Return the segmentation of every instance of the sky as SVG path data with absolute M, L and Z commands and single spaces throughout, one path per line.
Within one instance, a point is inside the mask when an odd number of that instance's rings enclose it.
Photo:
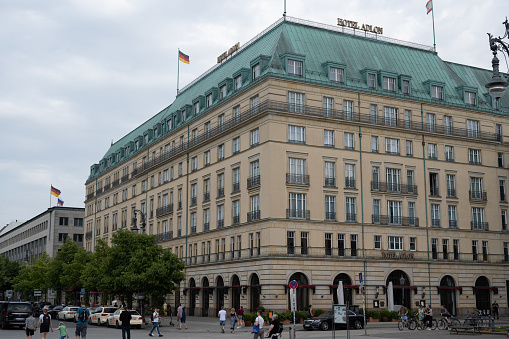
M 213 1 L 135 0 L 1 0 L 0 8 L 0 228 L 12 221 L 28 220 L 56 204 L 56 197 L 50 198 L 50 185 L 62 190 L 60 197 L 68 207 L 84 207 L 85 185 L 91 166 L 102 158 L 112 142 L 116 141 L 173 102 L 176 95 L 178 48 L 190 56 L 190 65 L 180 64 L 180 89 L 216 64 L 218 56 L 238 42 L 241 46 L 280 18 L 284 10 L 284 0 L 217 0 Z M 503 21 L 509 13 L 509 0 L 434 0 L 434 9 L 437 52 L 443 60 L 490 69 L 492 56 L 489 48 L 487 32 L 501 37 L 504 33 Z M 287 15 L 334 26 L 340 18 L 383 27 L 383 36 L 433 46 L 432 14 L 426 15 L 426 0 L 286 0 Z M 508 72 L 505 60 L 500 55 L 502 72 Z

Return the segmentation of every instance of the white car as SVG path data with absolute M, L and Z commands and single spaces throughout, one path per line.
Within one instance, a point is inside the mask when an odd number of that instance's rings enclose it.
M 103 324 L 107 324 L 108 320 L 108 317 L 114 313 L 118 309 L 115 307 L 99 307 L 97 308 L 96 308 L 94 313 L 90 315 L 89 319 L 89 323 L 92 324 L 102 325 Z
M 74 319 L 76 313 L 79 307 L 72 307 L 66 306 L 68 307 L 64 307 L 57 315 L 57 319 L 64 320 L 70 320 Z
M 118 329 L 121 326 L 121 322 L 119 320 L 120 313 L 124 310 L 118 309 L 112 315 L 108 317 L 108 320 L 107 327 L 114 326 Z M 130 311 L 132 317 L 130 323 L 131 326 L 136 326 L 137 329 L 141 328 L 142 322 L 142 318 L 140 314 L 135 310 L 129 310 L 129 313 Z

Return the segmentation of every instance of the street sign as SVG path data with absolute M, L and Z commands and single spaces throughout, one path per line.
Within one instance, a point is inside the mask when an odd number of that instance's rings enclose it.
M 297 311 L 296 291 L 296 290 L 297 289 L 292 288 L 290 291 L 290 297 L 291 307 L 291 311 L 293 312 Z
M 346 306 L 342 305 L 334 305 L 334 323 L 341 324 L 346 324 Z
M 11 290 L 6 290 L 6 297 L 8 298 L 12 298 L 13 294 L 13 291 Z
M 34 290 L 33 295 L 37 297 L 43 296 L 42 295 L 42 291 L 40 290 Z
M 81 292 L 80 293 L 81 295 L 85 295 L 85 288 L 81 288 Z
M 296 289 L 298 287 L 298 283 L 294 280 L 292 280 L 289 285 L 290 288 L 292 289 Z
M 359 281 L 362 285 L 363 280 L 362 273 L 363 272 L 359 273 Z

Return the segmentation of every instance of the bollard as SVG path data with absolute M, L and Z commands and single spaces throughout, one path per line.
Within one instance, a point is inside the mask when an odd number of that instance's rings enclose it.
M 291 326 L 287 327 L 289 328 L 289 339 L 295 339 L 294 337 L 294 333 L 292 328 Z

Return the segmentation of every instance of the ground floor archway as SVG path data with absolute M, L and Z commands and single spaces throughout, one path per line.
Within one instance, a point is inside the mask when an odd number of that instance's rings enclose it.
M 408 275 L 404 271 L 400 270 L 393 270 L 389 275 L 386 281 L 387 287 L 391 281 L 392 282 L 393 288 L 393 305 L 403 305 L 408 308 L 411 308 L 411 296 L 409 286 L 410 288 L 410 279 Z M 387 298 L 387 305 L 390 305 L 389 301 Z M 389 298 L 388 292 L 386 297 Z

